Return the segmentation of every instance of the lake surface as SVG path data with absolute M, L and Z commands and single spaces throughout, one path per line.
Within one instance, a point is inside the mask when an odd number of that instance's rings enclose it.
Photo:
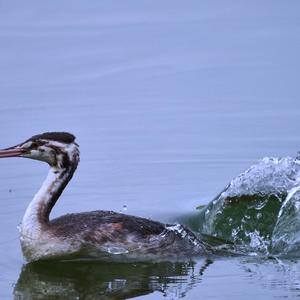
M 67 213 L 100 209 L 119 211 L 167 222 L 175 222 L 184 215 L 194 213 L 197 205 L 207 203 L 218 194 L 229 181 L 264 156 L 295 156 L 300 147 L 299 127 L 300 111 L 299 71 L 300 67 L 300 3 L 296 1 L 191 1 L 187 3 L 172 0 L 156 3 L 152 1 L 53 1 L 49 2 L 31 1 L 0 1 L 0 148 L 9 147 L 43 131 L 69 131 L 75 134 L 81 150 L 81 161 L 77 172 L 52 213 L 53 217 Z M 47 174 L 47 166 L 35 161 L 20 159 L 2 159 L 0 163 L 0 196 L 1 200 L 0 221 L 0 299 L 11 299 L 57 299 L 121 299 L 141 296 L 137 299 L 263 299 L 300 297 L 300 264 L 298 260 L 272 260 L 244 257 L 222 258 L 211 261 L 200 259 L 190 263 L 136 264 L 25 265 L 20 248 L 17 227 L 29 202 Z

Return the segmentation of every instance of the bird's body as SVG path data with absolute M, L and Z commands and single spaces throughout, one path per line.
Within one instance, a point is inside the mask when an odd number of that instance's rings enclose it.
M 20 237 L 23 254 L 28 261 L 34 261 L 46 259 L 59 259 L 63 260 L 76 259 L 126 260 L 142 260 L 156 258 L 174 258 L 207 254 L 207 247 L 195 237 L 193 233 L 182 225 L 169 225 L 147 219 L 109 211 L 96 211 L 66 215 L 49 221 L 51 210 L 75 172 L 79 159 L 79 150 L 73 135 L 66 133 L 47 133 L 35 136 L 19 145 L 0 151 L 0 157 L 22 156 L 47 162 L 50 166 L 50 171 L 44 183 L 27 208 L 20 227 Z
M 154 258 L 169 259 L 188 257 L 205 253 L 205 250 L 194 235 L 181 225 L 166 225 L 155 221 L 108 211 L 93 211 L 84 213 L 70 214 L 51 220 L 47 226 L 41 228 L 41 234 L 34 238 L 29 238 L 23 234 L 21 236 L 21 241 L 23 252 L 28 261 L 34 261 L 44 259 L 58 259 L 62 260 L 77 259 L 85 259 L 114 260 L 118 261 L 122 260 L 150 260 Z

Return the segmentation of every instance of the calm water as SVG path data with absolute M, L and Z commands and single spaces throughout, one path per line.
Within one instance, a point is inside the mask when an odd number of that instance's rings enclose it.
M 81 161 L 78 171 L 53 212 L 54 217 L 68 212 L 101 209 L 120 211 L 170 222 L 188 213 L 194 213 L 196 205 L 208 203 L 230 180 L 263 156 L 293 156 L 300 148 L 299 125 L 300 115 L 299 84 L 300 22 L 298 1 L 191 1 L 187 3 L 168 1 L 156 3 L 152 1 L 51 1 L 43 4 L 39 1 L 0 1 L 0 148 L 13 145 L 35 134 L 47 131 L 62 130 L 74 133 L 81 148 Z M 192 263 L 138 264 L 62 264 L 29 266 L 23 261 L 16 228 L 21 219 L 27 205 L 46 175 L 47 166 L 34 161 L 18 159 L 7 159 L 0 162 L 0 196 L 1 200 L 0 221 L 0 299 L 13 299 L 13 290 L 17 299 L 36 299 L 38 295 L 51 294 L 40 299 L 116 299 L 138 296 L 142 299 L 200 299 L 263 299 L 300 297 L 300 263 L 296 261 L 259 260 L 252 258 L 227 258 L 211 261 L 199 260 Z

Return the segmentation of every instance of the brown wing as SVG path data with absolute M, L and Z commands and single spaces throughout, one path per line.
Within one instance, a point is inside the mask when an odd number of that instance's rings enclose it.
M 131 234 L 133 234 L 141 238 L 145 238 L 151 235 L 160 235 L 165 229 L 165 224 L 147 219 L 113 212 L 111 211 L 93 211 L 84 213 L 70 214 L 54 219 L 50 223 L 50 230 L 56 235 L 68 238 L 73 236 L 80 235 L 88 239 L 92 239 L 93 235 L 97 235 L 97 240 L 102 237 L 107 239 L 110 235 L 113 238 L 125 237 Z

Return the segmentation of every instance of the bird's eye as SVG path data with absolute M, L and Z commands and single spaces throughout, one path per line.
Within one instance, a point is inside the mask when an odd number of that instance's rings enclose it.
M 38 143 L 34 142 L 32 142 L 31 147 L 32 148 L 37 148 L 39 146 Z

